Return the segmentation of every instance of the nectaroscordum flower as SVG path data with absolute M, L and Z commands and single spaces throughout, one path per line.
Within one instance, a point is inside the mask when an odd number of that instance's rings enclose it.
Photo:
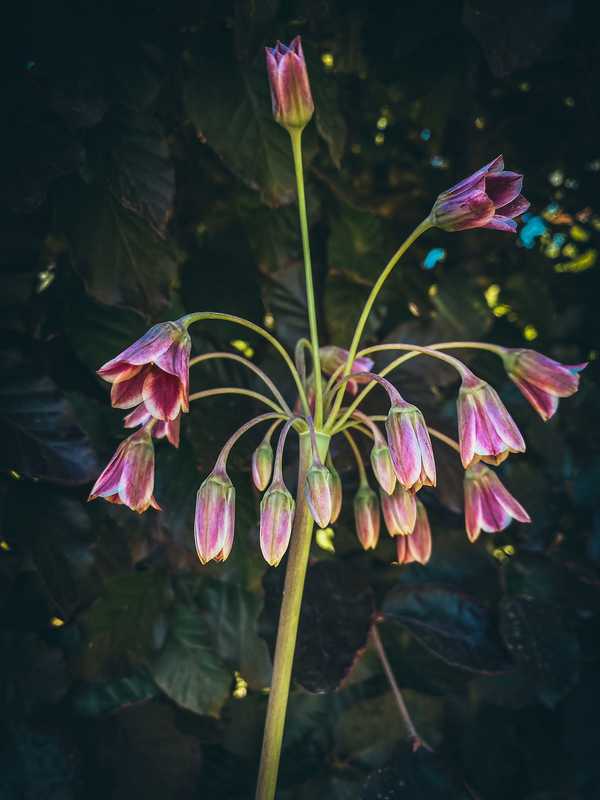
M 400 483 L 406 489 L 412 489 L 416 491 L 424 485 L 435 486 L 436 480 L 436 469 L 430 437 L 421 411 L 415 406 L 406 402 L 396 393 L 385 423 L 389 448 L 395 472 Z
M 179 415 L 173 420 L 156 420 L 152 428 L 152 436 L 157 439 L 166 438 L 174 447 L 178 448 L 180 439 L 180 429 L 181 415 Z M 124 418 L 124 428 L 133 428 L 139 425 L 144 425 L 153 418 L 142 402 L 136 409 Z
M 354 497 L 354 512 L 355 524 L 357 536 L 364 550 L 375 549 L 379 540 L 380 530 L 380 509 L 377 495 L 367 484 L 361 486 Z
M 389 495 L 394 491 L 397 479 L 389 448 L 381 436 L 381 441 L 376 440 L 370 454 L 371 465 L 376 479 L 380 487 Z
M 292 496 L 281 479 L 276 479 L 271 485 L 262 498 L 260 506 L 260 545 L 263 556 L 270 566 L 277 566 L 280 562 L 288 547 L 290 539 L 294 517 L 295 507 L 295 502 Z
M 148 412 L 154 417 L 161 420 L 173 420 L 182 412 L 189 411 L 189 356 L 192 342 L 185 326 L 178 321 L 161 323 L 154 326 L 143 336 L 120 354 L 102 366 L 98 371 L 99 376 L 112 384 L 111 401 L 113 406 L 119 408 L 131 408 L 143 402 Z
M 276 121 L 288 130 L 297 129 L 303 129 L 311 119 L 314 111 L 314 105 L 300 36 L 296 36 L 288 46 L 278 41 L 274 48 L 265 47 L 267 68 L 271 94 L 273 115 Z
M 331 477 L 331 484 L 332 506 L 330 524 L 334 524 L 338 519 L 341 512 L 343 500 L 343 487 L 341 478 L 334 465 L 329 453 L 326 461 Z
M 475 228 L 488 228 L 516 233 L 517 225 L 514 218 L 525 212 L 531 204 L 520 194 L 524 177 L 521 174 L 504 170 L 504 162 L 502 156 L 498 157 L 470 176 L 439 195 L 430 214 L 430 220 L 433 225 L 448 231 L 457 231 Z
M 487 383 L 476 376 L 465 367 L 462 374 L 462 382 L 457 402 L 459 439 L 461 460 L 465 468 L 480 460 L 497 465 L 503 462 L 510 453 L 525 452 L 525 444 L 522 436 L 515 423 L 495 390 Z
M 204 481 L 197 492 L 194 529 L 196 550 L 200 561 L 203 565 L 213 559 L 219 561 L 225 560 L 230 552 L 233 542 L 235 523 L 235 489 L 224 468 L 216 467 L 213 471 Z
M 569 365 L 562 364 L 533 350 L 522 348 L 506 348 L 502 354 L 504 365 L 509 376 L 544 421 L 550 419 L 557 410 L 559 399 L 573 395 L 579 388 L 580 373 L 588 363 Z
M 424 506 L 421 502 L 416 500 L 417 514 L 415 527 L 412 533 L 406 536 L 397 536 L 396 540 L 397 558 L 396 563 L 400 565 L 415 562 L 425 565 L 429 560 L 431 556 L 432 544 L 431 531 L 428 516 Z
M 270 441 L 263 439 L 252 455 L 252 474 L 253 482 L 257 490 L 264 491 L 268 485 L 272 475 L 274 454 Z
M 325 528 L 330 524 L 333 510 L 332 481 L 331 473 L 324 465 L 314 462 L 308 470 L 306 475 L 305 490 L 305 495 L 312 517 L 320 528 Z
M 465 520 L 466 531 L 469 539 L 472 543 L 479 537 L 481 529 L 487 532 L 496 532 L 504 529 L 509 525 L 513 518 L 521 522 L 527 523 L 531 521 L 529 515 L 523 507 L 508 491 L 494 472 L 481 463 L 473 465 L 466 470 L 464 482 Z
M 150 507 L 161 510 L 153 494 L 154 486 L 154 450 L 151 434 L 147 427 L 143 427 L 121 443 L 109 463 L 94 484 L 88 499 L 92 500 L 98 497 L 102 497 L 112 503 L 125 505 L 141 514 Z
M 385 524 L 389 534 L 392 536 L 404 536 L 410 534 L 414 529 L 416 522 L 417 511 L 415 494 L 403 488 L 401 484 L 397 483 L 393 492 L 390 496 L 384 492 L 380 492 L 381 503 Z
M 319 348 L 321 370 L 327 375 L 331 375 L 337 370 L 341 370 L 345 365 L 348 355 L 348 351 L 340 347 L 331 345 Z M 351 366 L 351 374 L 369 372 L 372 368 L 374 364 L 373 360 L 365 356 L 361 356 L 354 359 Z M 369 383 L 370 377 L 361 374 L 355 378 L 350 378 L 346 383 L 347 390 L 353 395 L 357 394 L 359 383 Z

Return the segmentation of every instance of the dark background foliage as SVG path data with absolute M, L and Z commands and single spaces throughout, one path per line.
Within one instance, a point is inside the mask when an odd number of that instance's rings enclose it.
M 382 296 L 367 335 L 426 343 L 440 338 L 481 337 L 515 346 L 527 343 L 566 363 L 591 359 L 579 395 L 561 403 L 559 416 L 544 426 L 507 382 L 494 358 L 477 357 L 476 368 L 496 383 L 526 434 L 528 455 L 508 460 L 502 476 L 535 519 L 469 545 L 462 527 L 459 474 L 451 457 L 440 451 L 440 490 L 424 496 L 434 527 L 434 555 L 428 567 L 393 568 L 389 539 L 371 556 L 358 551 L 350 513 L 356 478 L 343 446 L 333 453 L 346 487 L 345 510 L 332 538 L 313 546 L 281 771 L 279 798 L 573 800 L 598 797 L 600 724 L 600 547 L 598 389 L 598 250 L 600 235 L 597 21 L 585 0 L 437 0 L 395 3 L 240 1 L 23 3 L 7 32 L 1 183 L 0 594 L 1 799 L 152 798 L 252 798 L 284 565 L 267 572 L 257 550 L 257 498 L 250 489 L 247 461 L 252 442 L 235 453 L 233 473 L 239 496 L 236 544 L 227 564 L 200 568 L 192 549 L 193 496 L 225 437 L 253 407 L 245 400 L 206 402 L 186 418 L 181 449 L 158 446 L 157 495 L 165 510 L 139 517 L 125 509 L 85 501 L 91 482 L 123 436 L 120 413 L 113 411 L 95 369 L 157 321 L 207 307 L 267 323 L 290 346 L 306 328 L 291 163 L 284 132 L 272 122 L 262 51 L 265 44 L 303 34 L 318 112 L 305 136 L 308 191 L 321 328 L 327 341 L 345 345 L 371 281 L 400 240 L 428 211 L 436 194 L 503 150 L 508 166 L 525 173 L 531 212 L 519 237 L 478 231 L 458 236 L 429 232 L 408 255 Z M 439 427 L 453 432 L 452 377 L 416 359 L 397 381 Z M 436 752 L 411 755 L 385 679 L 366 638 L 373 614 L 383 615 L 380 632 L 416 723 Z M 195 350 L 240 349 L 273 372 L 284 391 L 290 388 L 280 365 L 260 341 L 229 325 L 212 324 L 195 331 Z M 248 375 L 214 361 L 196 369 L 194 385 L 248 384 Z

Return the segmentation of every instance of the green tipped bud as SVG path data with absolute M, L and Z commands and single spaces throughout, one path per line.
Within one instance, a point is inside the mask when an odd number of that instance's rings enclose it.
M 320 528 L 326 528 L 331 522 L 333 506 L 332 487 L 333 483 L 331 473 L 325 466 L 314 463 L 307 472 L 305 487 L 305 495 L 313 518 Z
M 273 450 L 271 444 L 267 440 L 263 440 L 256 449 L 252 456 L 252 477 L 255 487 L 260 491 L 264 491 L 268 485 L 271 478 L 273 466 Z
M 385 443 L 377 444 L 372 448 L 370 456 L 373 472 L 378 483 L 385 493 L 389 495 L 393 493 L 397 479 L 390 453 L 388 446 Z
M 354 499 L 354 511 L 356 530 L 358 538 L 362 546 L 365 550 L 374 549 L 378 543 L 380 531 L 380 511 L 379 502 L 376 493 L 368 486 L 362 486 L 358 491 Z

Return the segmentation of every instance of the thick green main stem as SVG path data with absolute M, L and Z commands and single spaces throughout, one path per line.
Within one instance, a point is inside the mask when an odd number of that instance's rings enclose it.
M 273 800 L 275 795 L 295 647 L 304 585 L 314 523 L 304 496 L 304 488 L 306 473 L 312 462 L 312 450 L 310 433 L 306 431 L 299 435 L 300 450 L 296 512 L 292 533 L 279 620 L 273 668 L 272 684 L 269 696 L 256 795 L 256 800 Z M 325 437 L 319 437 L 322 447 L 321 458 L 325 459 L 328 441 Z
M 313 363 L 313 368 L 315 384 L 315 425 L 319 430 L 323 421 L 323 406 L 322 377 L 320 365 L 319 344 L 314 290 L 309 240 L 303 172 L 301 138 L 302 130 L 291 130 L 290 133 L 293 155 L 297 186 L 299 215 L 303 249 L 308 316 Z

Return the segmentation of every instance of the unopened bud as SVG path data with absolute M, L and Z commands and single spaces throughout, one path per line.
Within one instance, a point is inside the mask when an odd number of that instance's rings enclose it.
M 263 496 L 260 506 L 260 543 L 262 554 L 269 565 L 277 566 L 288 548 L 294 518 L 295 504 L 293 497 L 281 481 L 277 481 L 270 486 Z
M 268 485 L 271 478 L 273 466 L 273 449 L 271 445 L 267 440 L 263 440 L 256 449 L 252 456 L 252 476 L 255 487 L 260 491 L 264 491 Z
M 412 533 L 416 522 L 416 502 L 415 495 L 402 487 L 400 483 L 397 483 L 392 495 L 388 495 L 383 492 L 380 492 L 383 514 L 387 530 L 391 536 L 406 535 Z
M 222 471 L 213 471 L 200 486 L 197 495 L 195 517 L 195 543 L 198 556 L 203 565 L 212 559 L 223 560 L 227 557 L 231 548 L 235 524 L 235 489 L 226 472 Z
M 365 550 L 374 549 L 378 543 L 380 531 L 380 510 L 377 495 L 369 486 L 362 486 L 358 491 L 354 499 L 354 513 L 357 536 L 362 546 Z
M 330 523 L 332 524 L 336 522 L 341 512 L 343 497 L 343 490 L 341 478 L 330 459 L 329 461 L 328 468 L 329 468 L 331 479 L 332 507 Z
M 312 516 L 320 528 L 325 528 L 331 523 L 333 505 L 332 490 L 332 478 L 331 474 L 327 468 L 321 464 L 313 463 L 306 474 L 305 494 Z
M 372 448 L 370 456 L 373 472 L 378 483 L 387 494 L 391 495 L 394 490 L 397 478 L 391 457 L 390 451 L 387 445 L 383 444 L 377 444 Z

